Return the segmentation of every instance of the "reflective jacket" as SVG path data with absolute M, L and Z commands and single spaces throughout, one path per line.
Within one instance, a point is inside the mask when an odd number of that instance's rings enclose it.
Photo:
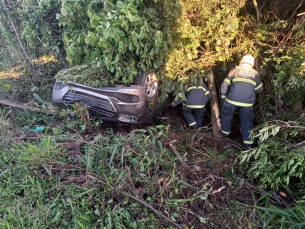
M 243 64 L 238 66 L 231 70 L 227 77 L 225 79 L 221 86 L 221 97 L 227 101 L 227 102 L 237 106 L 248 107 L 253 106 L 256 97 L 256 93 L 263 93 L 263 87 L 262 83 L 260 79 L 260 74 L 249 65 L 247 64 Z
M 186 107 L 191 108 L 202 108 L 210 101 L 211 97 L 211 95 L 205 83 L 203 83 L 202 86 L 190 86 L 185 92 L 186 101 L 182 104 Z M 182 94 L 177 95 L 181 97 L 177 100 L 172 102 L 172 106 L 176 106 L 182 102 Z

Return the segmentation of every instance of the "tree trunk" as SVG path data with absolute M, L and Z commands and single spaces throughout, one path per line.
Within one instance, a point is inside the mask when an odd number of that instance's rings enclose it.
M 219 108 L 218 99 L 216 91 L 215 80 L 212 70 L 210 72 L 210 78 L 208 84 L 209 90 L 212 96 L 210 104 L 211 104 L 211 112 L 212 118 L 213 134 L 215 138 L 217 138 L 221 139 L 225 138 L 221 133 L 219 129 L 220 125 L 220 115 Z
M 260 26 L 260 20 L 261 22 L 260 18 L 261 19 L 260 17 L 260 13 L 257 2 L 256 0 L 253 0 L 253 3 L 256 11 L 257 21 L 258 26 Z M 263 118 L 265 117 L 263 106 L 262 103 L 261 95 L 259 93 L 258 97 L 259 107 L 262 119 Z M 259 71 L 259 64 L 258 57 L 256 57 L 255 60 L 255 68 L 258 73 Z M 259 45 L 257 44 L 255 46 L 257 51 L 259 49 Z

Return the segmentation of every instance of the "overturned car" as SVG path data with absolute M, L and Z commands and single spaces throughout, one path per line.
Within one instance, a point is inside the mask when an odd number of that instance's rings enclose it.
M 166 108 L 169 101 L 166 101 L 161 104 L 157 104 L 156 101 L 158 97 L 159 83 L 154 73 L 149 73 L 147 74 L 139 74 L 135 79 L 134 85 L 126 86 L 120 85 L 97 88 L 78 83 L 68 82 L 66 85 L 60 81 L 56 82 L 53 89 L 52 98 L 52 102 L 56 104 L 64 104 L 69 107 L 76 103 L 82 103 L 87 107 L 91 115 L 102 120 L 129 123 L 152 123 L 164 120 L 167 118 L 160 115 Z M 154 105 L 152 106 L 147 105 L 150 101 Z

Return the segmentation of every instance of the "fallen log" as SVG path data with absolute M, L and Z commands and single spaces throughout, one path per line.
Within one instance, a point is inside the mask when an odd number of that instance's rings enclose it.
M 47 114 L 47 115 L 56 114 L 56 112 L 55 110 L 47 109 L 42 108 L 32 107 L 18 103 L 14 102 L 11 102 L 7 100 L 0 99 L 0 104 L 1 104 L 17 108 L 22 109 L 23 109 L 33 112 L 37 112 Z

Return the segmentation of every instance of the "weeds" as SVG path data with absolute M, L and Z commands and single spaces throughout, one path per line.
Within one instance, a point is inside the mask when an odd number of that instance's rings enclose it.
M 42 137 L 29 142 L 13 143 L 10 148 L 2 149 L 1 164 L 1 194 L 0 200 L 3 204 L 0 209 L 1 221 L 1 226 L 9 228 L 30 227 L 36 228 L 47 227 L 53 227 L 68 228 L 72 227 L 87 228 L 159 228 L 158 224 L 168 225 L 158 213 L 175 222 L 185 212 L 189 211 L 202 221 L 205 217 L 202 213 L 188 210 L 185 206 L 190 202 L 193 206 L 207 198 L 209 191 L 208 187 L 195 187 L 189 184 L 177 170 L 176 157 L 163 146 L 168 134 L 169 128 L 161 125 L 144 130 L 136 130 L 124 136 L 119 134 L 101 135 L 96 136 L 94 140 L 83 145 L 80 152 L 69 151 L 60 147 L 60 142 L 56 138 Z M 187 198 L 183 198 L 185 189 L 192 186 L 192 194 Z M 123 193 L 130 193 L 131 197 L 120 195 Z M 149 209 L 151 204 L 156 212 Z M 100 185 L 99 180 L 107 185 Z M 141 200 L 136 202 L 133 198 Z M 30 210 L 35 207 L 35 211 Z
M 72 118 L 77 124 L 74 129 L 67 126 L 69 121 L 66 115 L 64 119 L 55 119 L 8 110 L 1 110 L 0 121 L 1 144 L 0 155 L 0 228 L 168 228 L 176 224 L 175 228 L 247 228 L 263 227 L 302 228 L 303 210 L 302 203 L 296 206 L 282 200 L 274 191 L 266 192 L 248 182 L 243 176 L 244 167 L 233 166 L 240 153 L 234 148 L 218 146 L 206 129 L 183 135 L 177 135 L 167 126 L 161 125 L 144 129 L 135 129 L 129 133 L 115 132 L 111 129 L 101 132 L 93 128 L 94 120 L 90 120 L 92 129 L 88 131 L 89 122 L 85 123 L 79 115 Z M 24 120 L 23 124 L 30 127 L 43 124 L 47 126 L 45 133 L 26 136 L 25 126 L 19 126 L 10 122 L 17 117 Z M 176 155 L 171 151 L 169 144 L 175 139 L 179 140 L 174 144 L 187 167 L 181 166 Z M 80 134 L 80 125 L 84 125 L 89 134 L 85 136 Z M 27 125 L 36 118 L 37 122 Z M 295 191 L 289 190 L 289 195 Z

